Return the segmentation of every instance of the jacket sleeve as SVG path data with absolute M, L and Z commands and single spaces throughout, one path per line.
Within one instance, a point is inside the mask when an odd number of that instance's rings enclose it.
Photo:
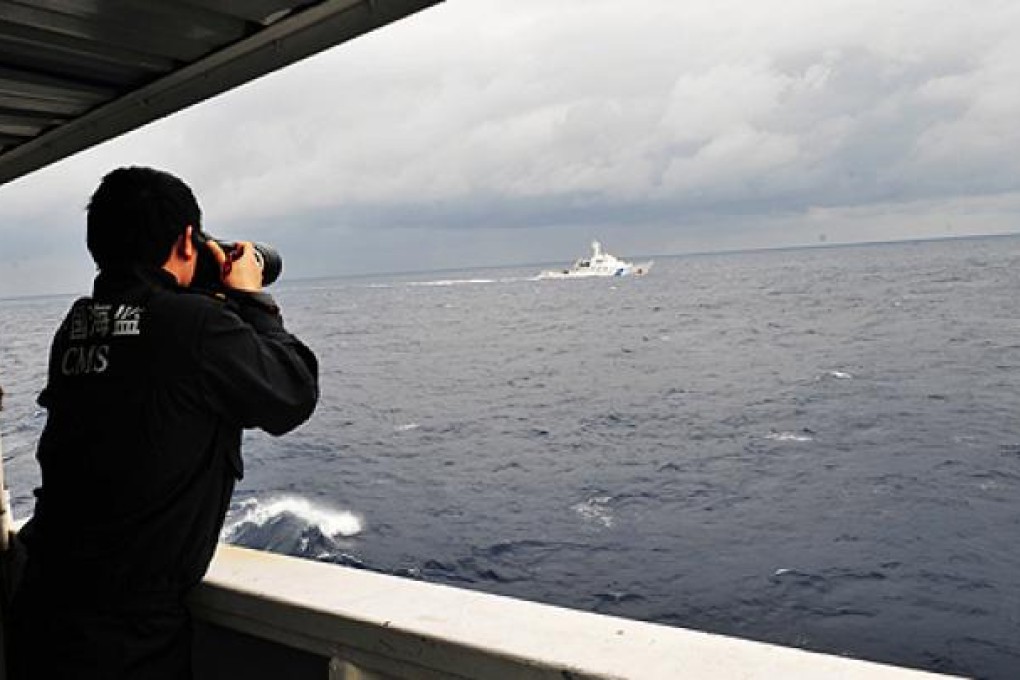
M 232 295 L 232 303 L 211 309 L 204 322 L 199 351 L 204 393 L 211 408 L 233 423 L 245 428 L 258 427 L 273 435 L 280 435 L 294 429 L 311 415 L 319 396 L 317 359 L 310 349 L 285 330 L 277 308 L 268 295 L 261 294 L 257 296 Z

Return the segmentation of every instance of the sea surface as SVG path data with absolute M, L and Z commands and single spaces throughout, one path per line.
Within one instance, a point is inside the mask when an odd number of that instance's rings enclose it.
M 223 535 L 236 543 L 414 578 L 571 607 L 926 669 L 995 679 L 1020 678 L 1020 238 L 990 238 L 660 258 L 646 278 L 534 281 L 537 267 L 290 282 L 275 287 L 289 327 L 315 349 L 322 363 L 322 402 L 310 422 L 283 438 L 247 434 L 245 472 Z M 8 393 L 1 431 L 16 514 L 28 514 L 38 474 L 32 455 L 46 415 L 33 402 L 43 384 L 48 340 L 72 298 L 0 300 L 0 381 Z

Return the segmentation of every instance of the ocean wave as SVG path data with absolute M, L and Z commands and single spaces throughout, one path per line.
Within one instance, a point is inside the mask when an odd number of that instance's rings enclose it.
M 809 442 L 814 440 L 814 437 L 806 431 L 803 430 L 799 432 L 787 432 L 789 431 L 779 432 L 773 431 L 766 435 L 765 438 L 770 440 L 784 442 Z
M 282 497 L 263 502 L 256 498 L 247 499 L 237 504 L 232 510 L 230 519 L 222 532 L 221 538 L 226 542 L 248 548 L 357 568 L 367 568 L 362 560 L 348 552 L 351 546 L 349 538 L 360 533 L 363 527 L 362 520 L 351 512 L 325 508 L 298 497 Z
M 606 528 L 612 527 L 614 523 L 614 518 L 609 503 L 613 500 L 612 496 L 593 496 L 580 503 L 573 505 L 571 509 L 583 518 L 598 524 Z
M 394 432 L 405 432 L 414 430 L 420 428 L 420 424 L 414 422 L 398 425 L 394 427 Z
M 824 372 L 816 377 L 817 381 L 829 380 L 842 381 L 846 381 L 853 380 L 855 377 L 851 372 L 833 369 Z
M 236 511 L 231 513 L 232 519 L 223 530 L 224 540 L 231 542 L 246 525 L 253 525 L 257 527 L 266 527 L 286 516 L 290 516 L 307 526 L 317 528 L 323 535 L 331 537 L 351 537 L 363 532 L 363 520 L 350 511 L 331 509 L 316 505 L 306 499 L 295 496 L 284 496 L 263 502 L 256 498 L 245 499 L 237 504 Z

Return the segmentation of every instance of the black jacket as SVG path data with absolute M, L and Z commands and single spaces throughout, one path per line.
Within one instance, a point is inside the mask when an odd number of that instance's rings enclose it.
M 268 296 L 236 294 L 229 299 L 179 288 L 172 276 L 160 270 L 103 271 L 96 279 L 93 296 L 76 301 L 56 334 L 50 355 L 48 383 L 38 399 L 49 415 L 37 452 L 42 474 L 34 516 L 22 533 L 29 555 L 27 576 L 80 597 L 83 588 L 101 598 L 155 592 L 182 592 L 202 579 L 211 559 L 235 483 L 244 472 L 240 452 L 242 428 L 257 427 L 277 436 L 294 428 L 310 417 L 318 397 L 317 362 L 312 352 L 284 329 L 280 315 Z

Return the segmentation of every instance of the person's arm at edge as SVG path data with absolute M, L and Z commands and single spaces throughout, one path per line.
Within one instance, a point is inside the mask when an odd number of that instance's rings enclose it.
M 213 408 L 243 427 L 258 427 L 274 435 L 282 434 L 296 427 L 310 416 L 318 399 L 318 366 L 315 354 L 285 329 L 279 311 L 271 296 L 261 291 L 261 272 L 255 268 L 251 245 L 246 243 L 242 257 L 236 261 L 229 261 L 217 245 L 211 243 L 210 248 L 223 268 L 223 280 L 230 303 L 215 312 L 210 312 L 204 320 L 200 353 L 207 398 Z
M 224 308 L 218 313 L 210 313 L 204 324 L 201 347 L 202 373 L 210 406 L 242 427 L 258 427 L 274 435 L 282 434 L 295 428 L 310 416 L 318 399 L 317 361 L 311 350 L 284 329 L 280 316 L 255 304 L 240 304 L 234 309 Z

